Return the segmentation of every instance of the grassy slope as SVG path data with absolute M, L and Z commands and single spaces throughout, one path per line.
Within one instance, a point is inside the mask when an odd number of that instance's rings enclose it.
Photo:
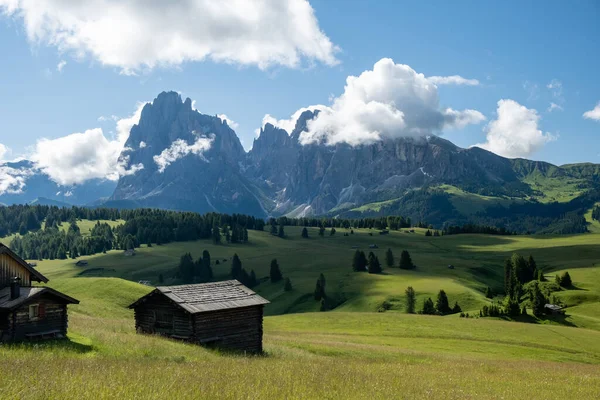
M 382 314 L 373 312 L 383 300 L 390 300 L 401 311 L 405 286 L 412 285 L 422 297 L 432 296 L 443 287 L 453 301 L 457 299 L 465 308 L 475 310 L 487 301 L 479 292 L 487 285 L 497 285 L 501 278 L 502 260 L 514 250 L 533 255 L 549 276 L 568 268 L 576 288 L 558 293 L 571 306 L 567 323 L 600 329 L 600 266 L 593 266 L 600 256 L 597 235 L 550 237 L 497 237 L 474 235 L 425 237 L 420 229 L 416 234 L 394 232 L 386 236 L 369 236 L 367 231 L 357 231 L 356 235 L 318 238 L 316 230 L 310 230 L 311 240 L 300 239 L 300 229 L 286 228 L 288 239 L 280 239 L 261 232 L 250 232 L 251 245 L 215 246 L 208 242 L 177 243 L 140 249 L 135 257 L 126 257 L 117 252 L 89 257 L 88 268 L 107 268 L 79 276 L 82 271 L 72 260 L 40 262 L 38 268 L 50 278 L 51 285 L 81 300 L 81 304 L 70 307 L 70 342 L 44 345 L 20 345 L 0 347 L 0 356 L 10 367 L 0 377 L 0 398 L 119 398 L 396 398 L 403 395 L 413 398 L 574 398 L 596 398 L 600 392 L 600 331 L 544 324 L 525 324 L 489 319 L 467 319 L 408 315 L 394 310 Z M 328 293 L 343 293 L 349 300 L 334 312 L 278 315 L 265 317 L 265 357 L 249 358 L 223 354 L 160 338 L 134 334 L 132 312 L 125 307 L 151 288 L 110 276 L 156 281 L 159 272 L 168 277 L 183 252 L 190 251 L 197 258 L 206 247 L 214 258 L 228 259 L 237 251 L 246 269 L 255 269 L 259 277 L 267 276 L 270 259 L 277 256 L 284 274 L 292 279 L 294 291 L 284 294 L 281 284 L 262 283 L 257 290 L 272 301 L 266 314 L 317 310 L 318 304 L 308 298 L 320 271 L 326 275 Z M 389 245 L 398 256 L 401 249 L 409 249 L 418 268 L 414 271 L 387 270 L 378 276 L 348 272 L 354 244 L 364 248 L 370 243 L 378 243 L 380 260 Z M 226 277 L 230 261 L 214 268 L 218 276 Z M 449 262 L 457 267 L 449 271 Z

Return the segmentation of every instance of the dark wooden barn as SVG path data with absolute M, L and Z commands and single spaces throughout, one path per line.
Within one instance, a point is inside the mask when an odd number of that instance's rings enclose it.
M 77 304 L 78 301 L 53 289 L 46 287 L 33 287 L 31 282 L 48 282 L 48 279 L 19 257 L 7 247 L 0 243 L 0 342 L 5 342 L 66 336 L 68 324 L 67 304 Z
M 236 280 L 188 285 L 158 287 L 153 291 L 128 307 L 134 309 L 136 330 L 140 333 L 157 334 L 200 344 L 211 345 L 224 348 L 258 353 L 262 353 L 263 321 L 263 307 L 269 302 Z

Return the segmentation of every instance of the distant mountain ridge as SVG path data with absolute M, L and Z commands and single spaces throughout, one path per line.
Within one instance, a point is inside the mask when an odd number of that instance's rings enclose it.
M 250 151 L 245 152 L 235 132 L 222 118 L 202 114 L 192 108 L 192 102 L 175 92 L 163 92 L 144 107 L 138 124 L 133 126 L 121 157 L 131 167 L 142 163 L 144 167 L 133 174 L 121 177 L 118 182 L 95 182 L 96 190 L 90 190 L 87 184 L 72 191 L 69 199 L 61 198 L 57 185 L 41 175 L 27 181 L 29 187 L 35 186 L 35 198 L 0 195 L 0 202 L 11 204 L 15 199 L 42 198 L 70 203 L 75 199 L 81 204 L 102 205 L 121 208 L 150 207 L 201 212 L 242 213 L 261 217 L 286 215 L 296 217 L 323 215 L 363 216 L 396 213 L 438 224 L 449 222 L 464 223 L 474 220 L 494 223 L 505 208 L 511 205 L 568 202 L 598 188 L 600 165 L 587 163 L 557 166 L 545 162 L 505 158 L 477 147 L 463 149 L 438 136 L 387 139 L 371 144 L 353 147 L 349 145 L 301 144 L 299 138 L 319 111 L 306 111 L 300 115 L 291 133 L 268 123 L 261 130 Z M 478 207 L 469 207 L 474 201 Z

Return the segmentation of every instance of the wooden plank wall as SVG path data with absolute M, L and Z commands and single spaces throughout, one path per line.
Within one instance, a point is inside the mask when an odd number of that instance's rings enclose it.
M 41 297 L 20 307 L 12 312 L 9 318 L 9 330 L 13 340 L 22 340 L 26 338 L 26 334 L 58 330 L 65 337 L 66 336 L 68 324 L 67 307 L 65 304 L 57 303 L 54 299 Z M 29 319 L 29 304 L 39 304 L 44 310 L 43 316 L 33 321 Z
M 173 303 L 162 295 L 157 294 L 147 298 L 145 302 L 134 308 L 136 330 L 141 333 L 156 334 L 170 336 L 174 335 L 183 338 L 192 338 L 192 318 L 190 314 Z M 155 313 L 159 312 L 167 313 L 173 315 L 173 328 L 169 329 L 156 327 L 155 320 Z
M 17 277 L 21 278 L 21 286 L 31 286 L 30 277 L 30 273 L 23 266 L 18 263 L 12 258 L 5 254 L 0 254 L 0 288 L 10 286 L 11 281 L 13 277 Z
M 194 315 L 194 328 L 196 341 L 201 342 L 217 338 L 215 344 L 221 347 L 226 348 L 257 353 L 262 353 L 263 321 L 263 305 L 242 308 L 230 309 L 198 314 Z

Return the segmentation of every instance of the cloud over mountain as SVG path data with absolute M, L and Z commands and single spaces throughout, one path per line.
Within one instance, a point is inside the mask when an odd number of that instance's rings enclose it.
M 300 141 L 304 144 L 318 142 L 332 145 L 343 142 L 352 145 L 371 143 L 386 138 L 414 136 L 422 136 L 439 133 L 443 128 L 458 128 L 482 122 L 485 118 L 478 110 L 468 110 L 458 111 L 450 108 L 440 109 L 437 85 L 422 74 L 417 72 L 407 65 L 394 63 L 393 59 L 383 58 L 374 65 L 373 69 L 362 72 L 359 76 L 348 76 L 343 94 L 334 99 L 331 106 L 321 108 L 317 117 L 308 124 L 308 131 L 301 134 Z M 278 121 L 268 115 L 269 121 L 289 132 L 290 120 Z M 438 77 L 437 82 L 444 82 L 444 77 Z M 447 77 L 450 82 L 457 77 Z M 302 110 L 298 110 L 294 115 L 299 115 Z
M 132 115 L 115 121 L 117 134 L 117 138 L 107 138 L 101 128 L 96 128 L 54 139 L 43 138 L 37 141 L 31 159 L 39 169 L 60 185 L 67 185 L 80 184 L 91 179 L 107 179 L 115 181 L 121 176 L 131 174 L 142 169 L 143 165 L 139 164 L 128 167 L 128 156 L 120 157 L 132 126 L 139 122 L 142 109 L 146 103 L 140 102 Z
M 510 99 L 503 99 L 497 102 L 497 118 L 489 123 L 487 127 L 487 142 L 475 145 L 493 152 L 499 155 L 510 158 L 526 157 L 541 149 L 547 143 L 557 138 L 549 133 L 543 133 L 539 126 L 540 117 L 535 109 L 529 109 L 515 101 Z
M 158 66 L 178 66 L 185 62 L 209 59 L 218 62 L 245 65 L 255 65 L 262 69 L 275 65 L 298 67 L 305 61 L 336 65 L 338 61 L 335 56 L 337 48 L 320 28 L 313 9 L 307 0 L 186 0 L 164 1 L 128 0 L 88 0 L 84 2 L 57 0 L 0 0 L 0 11 L 22 20 L 29 40 L 33 43 L 41 43 L 56 47 L 60 53 L 69 53 L 78 58 L 90 57 L 104 65 L 118 68 L 124 73 L 133 73 Z

